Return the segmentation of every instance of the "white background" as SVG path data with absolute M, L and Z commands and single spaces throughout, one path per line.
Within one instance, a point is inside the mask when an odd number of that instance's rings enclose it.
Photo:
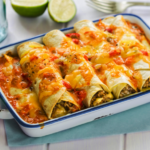
M 86 140 L 79 140 L 54 144 L 46 144 L 38 146 L 30 146 L 22 148 L 11 148 L 7 146 L 7 144 L 5 132 L 4 125 L 2 120 L 0 120 L 0 150 L 92 150 L 145 150 L 149 150 L 150 148 L 150 131 L 144 132 L 133 133 L 110 136 L 95 138 Z M 93 20 L 98 19 L 103 16 L 109 15 L 101 12 L 100 12 L 91 8 L 86 5 L 85 0 L 74 0 L 75 3 L 77 7 L 77 13 L 73 20 L 68 23 L 64 24 L 58 24 L 52 21 L 49 17 L 47 9 L 43 15 L 37 18 L 28 18 L 22 17 L 15 13 L 10 4 L 10 0 L 6 0 L 7 8 L 8 31 L 8 35 L 6 39 L 1 43 L 0 42 L 0 47 L 29 38 L 30 38 L 37 35 L 45 33 L 53 29 L 58 29 L 71 26 L 77 21 L 85 19 Z M 127 9 L 125 12 L 128 13 L 133 13 L 140 16 L 149 26 L 150 24 L 150 7 L 132 7 Z

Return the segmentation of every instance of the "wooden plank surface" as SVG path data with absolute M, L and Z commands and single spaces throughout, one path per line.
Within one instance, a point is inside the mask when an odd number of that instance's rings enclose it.
M 52 144 L 49 145 L 49 150 L 124 150 L 124 139 L 123 135 L 113 135 L 115 136 L 110 136 L 95 138 L 90 139 L 80 140 L 73 141 L 60 143 Z
M 146 132 L 131 133 L 127 134 L 126 139 L 126 144 L 125 142 L 126 146 L 126 150 L 150 150 L 150 131 L 144 131 Z
M 0 150 L 9 150 L 9 147 L 7 145 L 5 132 L 4 127 L 3 121 L 1 119 L 0 122 Z
M 44 145 L 36 146 L 30 146 L 22 147 L 14 148 L 10 148 L 10 150 L 47 150 L 47 146 L 49 145 L 45 144 Z

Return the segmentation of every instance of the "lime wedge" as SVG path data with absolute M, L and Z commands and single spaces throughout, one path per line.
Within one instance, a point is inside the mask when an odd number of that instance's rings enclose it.
M 36 17 L 42 15 L 46 9 L 47 8 L 48 0 L 11 0 L 11 4 L 13 8 L 19 15 L 27 17 Z
M 60 22 L 64 23 L 70 21 L 75 16 L 76 12 L 76 7 L 73 1 L 71 0 L 51 0 L 49 1 L 48 10 L 49 14 L 52 19 L 56 22 Z

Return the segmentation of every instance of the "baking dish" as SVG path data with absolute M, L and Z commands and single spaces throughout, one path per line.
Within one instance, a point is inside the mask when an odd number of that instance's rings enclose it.
M 120 100 L 115 100 L 112 102 L 95 107 L 86 109 L 63 117 L 47 121 L 42 124 L 29 124 L 22 120 L 14 110 L 7 100 L 5 96 L 2 91 L 0 91 L 0 95 L 7 107 L 24 132 L 29 136 L 34 137 L 38 137 L 46 135 L 53 133 L 73 127 L 87 122 L 93 121 L 93 120 L 108 116 L 128 109 L 147 103 L 150 101 L 148 97 L 149 97 L 149 93 L 150 91 L 142 92 L 139 93 L 126 98 L 118 99 Z M 17 53 L 16 48 L 19 44 L 24 42 L 27 41 L 33 41 L 41 43 L 42 41 L 42 37 L 46 34 L 43 34 L 30 39 L 25 40 L 0 48 L 0 54 L 4 54 L 6 51 L 10 51 L 14 54 L 16 54 Z M 131 14 L 120 14 L 124 16 L 124 18 L 132 22 L 139 24 L 142 28 L 146 34 L 146 35 L 149 40 L 150 33 L 148 25 L 139 17 L 135 15 Z M 69 28 L 62 29 L 60 30 L 66 33 L 72 32 L 73 28 L 74 27 Z M 0 113 L 0 117 L 3 119 L 8 116 L 3 117 L 5 113 L 6 112 L 2 111 Z M 98 20 L 93 21 L 97 23 Z M 11 115 L 7 117 L 11 118 Z M 43 127 L 44 124 L 44 128 L 40 128 Z

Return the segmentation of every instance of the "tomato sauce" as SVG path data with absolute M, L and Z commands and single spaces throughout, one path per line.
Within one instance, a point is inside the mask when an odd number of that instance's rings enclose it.
M 100 22 L 96 23 L 96 27 L 100 30 L 98 31 L 93 31 L 91 30 L 87 27 L 82 28 L 78 33 L 80 35 L 77 39 L 80 41 L 78 44 L 81 48 L 81 54 L 83 51 L 83 56 L 86 60 L 91 62 L 91 64 L 94 69 L 94 70 L 103 83 L 106 84 L 106 80 L 105 71 L 110 70 L 112 70 L 112 75 L 116 77 L 116 78 L 120 76 L 118 76 L 118 71 L 123 73 L 130 78 L 132 83 L 136 88 L 140 85 L 142 81 L 142 77 L 139 72 L 134 70 L 133 64 L 134 66 L 134 64 L 142 59 L 144 62 L 149 64 L 150 66 L 150 58 L 149 53 L 146 49 L 142 48 L 145 47 L 141 45 L 137 42 L 133 45 L 130 43 L 122 43 L 118 44 L 121 39 L 123 35 L 125 30 L 120 28 L 113 25 L 106 25 L 101 21 L 103 20 L 99 20 L 99 21 Z M 130 31 L 135 35 L 137 39 L 141 42 L 146 39 L 150 45 L 150 43 L 144 33 L 144 32 L 140 26 L 134 23 L 132 23 L 128 21 L 126 21 L 127 25 L 128 26 Z M 96 50 L 98 46 L 98 44 L 102 43 L 103 41 L 106 45 L 101 49 L 100 50 Z M 123 65 L 127 68 L 125 69 L 124 70 L 123 66 L 121 70 L 114 70 L 114 66 L 120 66 L 120 68 L 122 64 Z M 112 63 L 116 65 L 110 67 L 110 66 L 111 61 Z M 74 33 L 70 33 L 69 35 L 74 35 Z M 138 76 L 139 78 L 137 80 L 137 72 L 138 72 Z M 101 68 L 100 66 L 99 68 L 97 64 L 101 65 Z M 71 38 L 73 37 L 71 36 L 67 36 Z M 138 50 L 136 50 L 136 47 L 138 47 Z M 85 43 L 83 44 L 81 46 L 81 43 Z M 104 65 L 106 66 L 104 69 Z M 135 51 L 134 49 L 135 46 Z
M 11 61 L 7 60 L 5 56 L 1 57 L 0 58 L 0 86 L 6 97 L 10 103 L 22 119 L 27 122 L 31 124 L 39 123 L 47 120 L 47 118 L 44 112 L 40 106 L 36 101 L 33 103 L 37 103 L 36 105 L 32 104 L 28 99 L 23 100 L 23 102 L 20 101 L 22 101 L 21 98 L 22 96 L 26 96 L 26 94 L 22 95 L 18 93 L 19 94 L 14 94 L 14 92 L 11 92 L 11 88 L 14 88 L 19 91 L 22 90 L 28 90 L 32 95 L 32 89 L 31 82 L 23 72 L 21 66 L 20 68 L 19 59 L 20 58 L 7 56 L 9 58 L 11 58 Z M 33 112 L 35 113 L 32 117 L 31 113 Z M 26 102 L 27 101 L 29 102 Z
M 132 23 L 128 21 L 126 21 L 129 28 L 130 28 L 131 32 L 135 34 L 137 39 L 141 42 L 143 38 L 146 38 L 145 34 L 143 30 L 138 24 Z

